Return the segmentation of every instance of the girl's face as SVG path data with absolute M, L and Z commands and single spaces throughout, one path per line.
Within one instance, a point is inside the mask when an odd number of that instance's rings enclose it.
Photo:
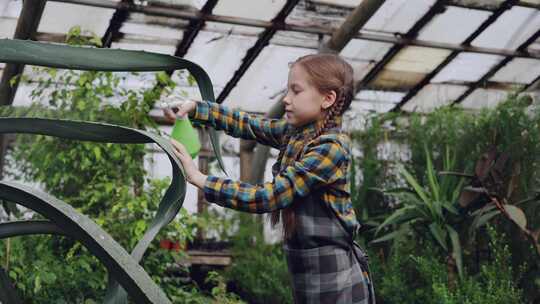
M 309 75 L 300 64 L 294 64 L 289 71 L 287 93 L 283 100 L 285 108 L 285 117 L 288 123 L 296 127 L 300 127 L 320 119 L 324 116 L 326 110 L 335 103 L 336 95 L 334 91 L 324 94 L 319 91 L 309 80 Z

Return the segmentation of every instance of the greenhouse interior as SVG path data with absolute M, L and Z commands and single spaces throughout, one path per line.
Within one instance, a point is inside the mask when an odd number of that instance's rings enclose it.
M 0 0 L 0 303 L 327 303 L 540 304 L 540 0 Z

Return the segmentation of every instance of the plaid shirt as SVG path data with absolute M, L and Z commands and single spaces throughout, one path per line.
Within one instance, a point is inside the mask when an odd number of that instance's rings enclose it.
M 298 198 L 306 197 L 313 190 L 325 187 L 324 195 L 320 198 L 333 209 L 343 223 L 352 231 L 356 228 L 357 222 L 354 210 L 350 198 L 350 188 L 348 176 L 349 156 L 349 141 L 348 136 L 342 133 L 336 133 L 324 134 L 306 143 L 304 139 L 314 133 L 317 126 L 313 124 L 297 129 L 287 124 L 285 120 L 270 119 L 257 115 L 253 115 L 240 111 L 235 111 L 214 103 L 200 102 L 192 116 L 194 120 L 224 131 L 231 136 L 251 140 L 280 149 L 280 156 L 278 162 L 273 168 L 274 177 L 273 181 L 258 185 L 254 185 L 209 175 L 202 190 L 207 201 L 229 208 L 252 213 L 267 213 L 290 206 Z M 294 159 L 302 149 L 301 158 Z

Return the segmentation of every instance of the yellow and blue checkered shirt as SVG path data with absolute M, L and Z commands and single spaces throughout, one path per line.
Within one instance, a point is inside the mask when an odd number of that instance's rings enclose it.
M 215 203 L 224 207 L 252 213 L 267 213 L 290 206 L 298 198 L 304 197 L 314 190 L 323 190 L 322 200 L 330 206 L 349 230 L 353 232 L 358 224 L 350 198 L 350 188 L 348 174 L 350 158 L 350 140 L 346 134 L 339 132 L 324 133 L 318 137 L 307 142 L 304 141 L 315 131 L 317 126 L 313 124 L 297 129 L 289 125 L 282 119 L 269 119 L 262 116 L 249 114 L 241 111 L 235 111 L 215 103 L 200 102 L 191 116 L 193 120 L 210 126 L 218 130 L 222 130 L 234 137 L 257 141 L 262 144 L 271 146 L 280 150 L 278 161 L 273 168 L 274 177 L 272 182 L 256 185 L 231 180 L 214 176 L 208 176 L 203 189 L 205 198 L 208 202 Z M 301 150 L 300 157 L 295 159 Z

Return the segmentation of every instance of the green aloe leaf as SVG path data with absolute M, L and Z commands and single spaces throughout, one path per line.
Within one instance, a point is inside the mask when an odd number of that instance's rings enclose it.
M 114 49 L 79 47 L 22 40 L 0 39 L 0 62 L 20 64 L 26 64 L 56 68 L 79 70 L 111 71 L 115 72 L 124 71 L 166 71 L 182 69 L 187 69 L 196 80 L 203 100 L 215 102 L 215 98 L 212 83 L 207 73 L 197 64 L 181 58 L 168 55 L 138 51 Z M 209 133 L 214 151 L 221 169 L 225 172 L 224 166 L 219 145 L 219 140 L 215 130 L 210 129 Z
M 46 135 L 70 139 L 96 142 L 119 143 L 155 143 L 164 150 L 172 164 L 172 181 L 160 203 L 156 214 L 148 229 L 133 250 L 131 256 L 138 263 L 151 242 L 162 228 L 172 221 L 182 206 L 185 197 L 186 185 L 183 169 L 180 162 L 175 156 L 171 143 L 166 139 L 154 133 L 125 127 L 102 123 L 96 123 L 66 120 L 31 118 L 0 118 L 0 133 L 25 133 Z M 122 298 L 127 297 L 126 293 L 116 284 L 112 284 L 111 293 Z
M 400 173 L 403 175 L 409 185 L 412 186 L 417 195 L 420 197 L 430 211 L 431 214 L 434 214 L 431 201 L 428 196 L 424 189 L 423 189 L 415 178 L 406 170 L 404 166 L 400 165 L 399 168 Z
M 198 84 L 203 100 L 215 102 L 215 98 L 211 81 L 208 75 L 201 67 L 194 63 L 174 56 L 138 51 L 111 49 L 104 49 L 84 47 L 78 47 L 21 40 L 0 39 L 0 62 L 20 64 L 27 64 L 57 68 L 77 70 L 122 71 L 167 71 L 181 69 L 187 69 Z M 170 217 L 170 213 L 161 207 L 167 205 L 162 203 L 153 224 L 148 230 L 144 237 L 139 241 L 132 254 L 135 259 L 139 261 L 150 242 L 163 224 Z M 220 167 L 225 172 L 217 134 L 214 129 L 210 129 L 209 133 L 212 145 Z M 120 300 L 116 303 L 126 303 L 126 294 L 119 295 L 118 284 L 109 289 L 108 297 L 113 289 L 115 297 Z M 77 134 L 72 139 L 91 140 L 93 139 L 84 139 Z M 164 198 L 170 196 L 170 186 Z M 60 131 L 60 137 L 68 133 Z M 92 138 L 97 134 L 86 134 Z M 184 179 L 181 187 L 185 187 Z
M 70 205 L 52 196 L 25 185 L 13 182 L 0 181 L 0 199 L 4 199 L 21 205 L 37 212 L 50 220 L 54 225 L 42 226 L 48 224 L 39 222 L 25 223 L 4 223 L 0 225 L 3 235 L 9 237 L 9 230 L 16 229 L 10 233 L 20 233 L 21 225 L 26 224 L 31 225 L 21 232 L 33 233 L 41 224 L 42 233 L 56 233 L 56 227 L 80 242 L 114 275 L 131 294 L 135 303 L 165 303 L 171 303 L 165 294 L 153 281 L 140 265 L 105 231 L 88 217 L 80 213 Z M 10 300 L 5 303 L 12 303 Z M 37 224 L 38 226 L 30 227 Z

